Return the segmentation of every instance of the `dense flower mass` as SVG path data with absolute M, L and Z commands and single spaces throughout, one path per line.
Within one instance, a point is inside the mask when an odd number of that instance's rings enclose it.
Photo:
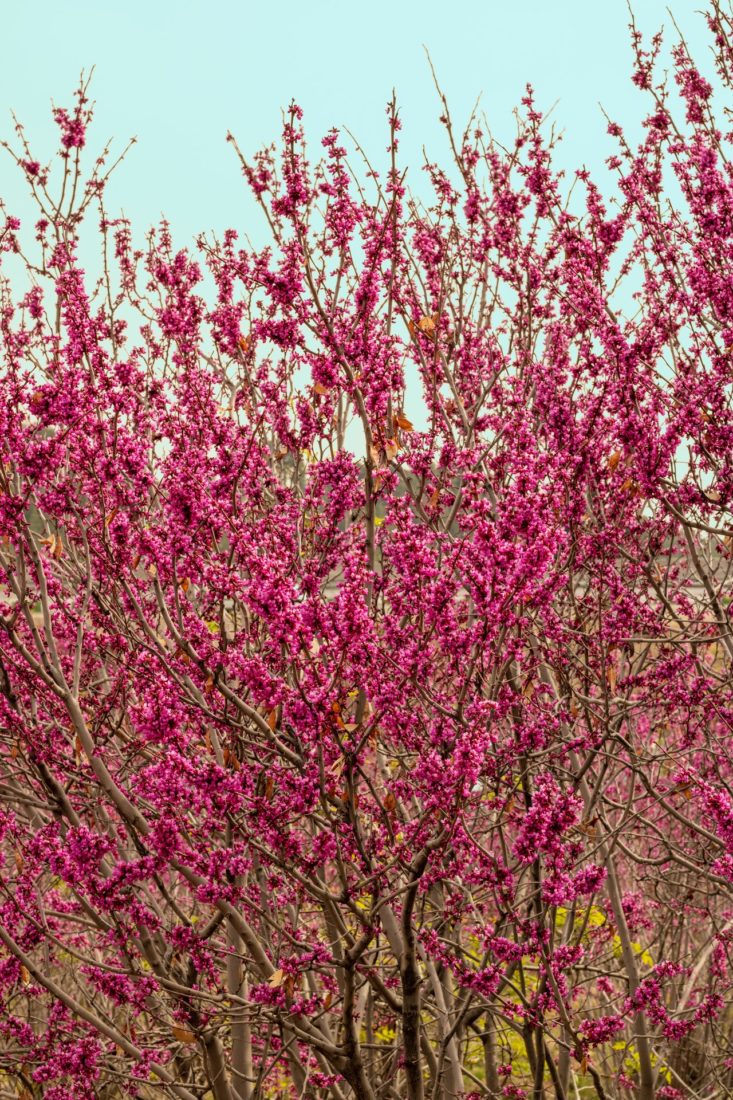
M 356 178 L 338 132 L 307 150 L 300 109 L 287 113 L 281 144 L 247 160 L 231 140 L 272 234 L 268 249 L 245 246 L 234 230 L 179 250 L 165 222 L 141 245 L 104 207 L 107 150 L 89 165 L 91 109 L 83 82 L 71 109 L 55 108 L 60 155 L 43 165 L 20 130 L 11 152 L 39 207 L 34 228 L 0 207 L 0 1097 L 64 1100 L 166 1096 L 189 1100 L 458 1100 L 465 1097 L 630 1100 L 727 1097 L 733 1089 L 733 648 L 728 581 L 733 555 L 733 136 L 725 96 L 733 89 L 733 14 L 714 0 L 708 18 L 718 64 L 713 85 L 679 44 L 669 84 L 661 74 L 659 37 L 647 48 L 633 27 L 634 79 L 650 109 L 636 148 L 612 122 L 617 149 L 602 188 L 581 170 L 571 186 L 553 169 L 553 137 L 528 89 L 512 149 L 499 148 L 473 119 L 460 135 L 443 105 L 453 162 L 425 166 L 430 199 L 409 193 L 399 155 L 400 116 L 390 103 L 386 169 Z M 83 270 L 93 212 L 99 211 L 100 273 Z

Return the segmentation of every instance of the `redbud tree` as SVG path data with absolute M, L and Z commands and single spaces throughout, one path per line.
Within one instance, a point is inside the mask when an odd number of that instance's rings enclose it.
M 61 144 L 52 163 L 38 161 L 21 126 L 7 147 L 38 206 L 35 226 L 2 207 L 0 247 L 0 1097 L 55 1100 L 172 1097 L 182 1100 L 457 1100 L 461 1097 L 638 1100 L 728 1097 L 733 1086 L 733 770 L 729 578 L 733 549 L 733 10 L 714 0 L 707 15 L 716 66 L 711 83 L 677 40 L 669 78 L 660 69 L 661 37 L 644 42 L 632 23 L 634 78 L 646 111 L 638 143 L 610 123 L 616 150 L 600 183 L 583 170 L 568 179 L 553 166 L 554 136 L 528 89 L 510 148 L 495 142 L 477 117 L 460 133 L 441 100 L 450 158 L 426 165 L 420 200 L 407 189 L 395 103 L 387 111 L 388 155 L 377 171 L 346 151 L 336 130 L 307 150 L 299 107 L 288 110 L 280 143 L 248 159 L 230 139 L 271 233 L 270 247 L 256 250 L 233 230 L 178 250 L 165 222 L 142 241 L 104 206 L 109 152 L 88 156 L 91 103 L 83 80 L 70 109 L 54 109 Z M 82 269 L 81 240 L 91 224 L 99 250 L 94 275 Z

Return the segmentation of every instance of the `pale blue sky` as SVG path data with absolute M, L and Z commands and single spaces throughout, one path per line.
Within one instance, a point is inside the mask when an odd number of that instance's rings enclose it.
M 24 122 L 42 161 L 52 152 L 54 137 L 49 101 L 66 104 L 82 67 L 97 66 L 91 91 L 98 104 L 93 146 L 113 135 L 119 148 L 131 134 L 139 139 L 109 192 L 111 210 L 123 208 L 140 232 L 166 212 L 180 244 L 199 230 L 254 227 L 256 216 L 225 135 L 230 128 L 247 154 L 278 134 L 281 108 L 293 97 L 304 107 L 306 128 L 315 145 L 331 125 L 348 125 L 379 164 L 386 139 L 383 108 L 394 85 L 404 121 L 403 156 L 418 175 L 422 144 L 438 154 L 443 147 L 437 119 L 439 107 L 422 47 L 428 47 L 457 121 L 462 122 L 479 93 L 492 130 L 500 137 L 512 133 L 512 112 L 529 80 L 535 85 L 540 106 L 559 101 L 554 118 L 566 132 L 562 162 L 598 169 L 611 149 L 598 103 L 631 128 L 648 106 L 629 80 L 631 58 L 626 0 L 426 0 L 419 3 L 379 0 L 356 4 L 319 0 L 249 3 L 142 0 L 0 0 L 2 47 L 0 70 L 0 135 L 11 137 L 11 106 Z M 699 55 L 707 55 L 708 43 L 697 0 L 671 0 L 675 16 Z M 665 0 L 636 0 L 634 7 L 640 27 L 649 32 L 668 20 Z M 21 183 L 9 162 L 0 161 L 0 194 L 22 213 Z

